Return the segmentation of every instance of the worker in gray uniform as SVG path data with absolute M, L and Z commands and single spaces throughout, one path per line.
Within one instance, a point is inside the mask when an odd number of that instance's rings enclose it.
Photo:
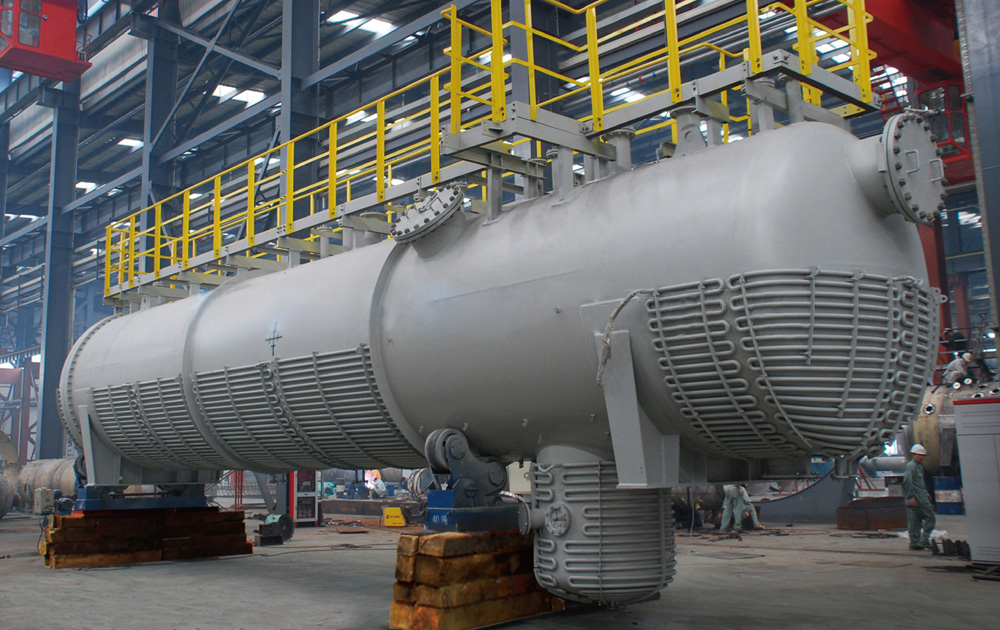
M 920 444 L 915 444 L 910 451 L 912 458 L 906 465 L 903 481 L 904 500 L 907 507 L 910 550 L 919 550 L 930 546 L 929 537 L 935 526 L 936 521 L 928 490 L 924 480 L 924 470 L 922 463 L 927 453 L 926 449 Z
M 721 532 L 737 531 L 737 533 L 742 532 L 741 523 L 743 517 L 742 506 L 742 499 L 740 487 L 734 484 L 732 485 L 724 485 L 723 513 L 720 528 Z
M 744 515 L 748 513 L 751 519 L 754 529 L 764 529 L 758 519 L 757 513 L 747 489 L 745 485 L 741 485 L 740 489 L 742 505 L 739 517 L 741 524 L 744 518 Z

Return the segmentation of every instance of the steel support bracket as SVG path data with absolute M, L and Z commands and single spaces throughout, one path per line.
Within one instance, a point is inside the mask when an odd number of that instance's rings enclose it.
M 140 12 L 130 12 L 130 21 L 129 34 L 135 37 L 149 41 L 153 39 L 157 34 L 159 20 Z
M 458 159 L 483 165 L 489 168 L 494 167 L 507 172 L 538 178 L 544 178 L 544 165 L 537 163 L 533 163 L 510 153 L 510 145 L 502 142 L 498 141 L 483 146 L 457 150 L 448 154 Z
M 229 255 L 225 259 L 227 264 L 246 269 L 257 269 L 271 272 L 276 271 L 281 271 L 287 269 L 287 264 L 273 260 L 258 258 L 254 258 L 242 255 Z
M 617 159 L 614 147 L 602 141 L 588 137 L 587 126 L 572 118 L 553 113 L 539 108 L 533 121 L 530 106 L 521 102 L 511 102 L 507 109 L 507 119 L 503 121 L 483 121 L 480 125 L 456 134 L 446 133 L 442 134 L 442 152 L 447 155 L 453 155 L 457 152 L 490 144 L 503 139 L 515 137 L 527 137 L 554 145 L 568 147 L 577 152 L 610 160 Z
M 874 103 L 867 103 L 862 100 L 861 88 L 848 79 L 844 78 L 818 66 L 813 66 L 809 74 L 801 73 L 799 58 L 790 52 L 782 50 L 776 50 L 762 56 L 762 69 L 760 73 L 748 78 L 757 78 L 761 76 L 782 75 L 790 76 L 806 84 L 821 90 L 826 94 L 835 96 L 862 109 L 861 114 L 878 110 Z
M 341 220 L 343 227 L 351 228 L 356 230 L 373 232 L 381 234 L 390 234 L 391 227 L 388 222 L 377 218 L 354 215 L 344 215 Z
M 53 109 L 64 107 L 78 107 L 75 101 L 76 95 L 71 95 L 61 89 L 43 85 L 38 88 L 37 95 L 37 105 Z
M 617 467 L 619 488 L 644 489 L 673 487 L 680 483 L 680 436 L 661 433 L 644 412 L 638 402 L 629 333 L 623 330 L 611 333 L 611 355 L 604 373 L 603 390 L 608 413 L 611 438 Z M 603 346 L 603 335 L 595 335 L 599 356 Z

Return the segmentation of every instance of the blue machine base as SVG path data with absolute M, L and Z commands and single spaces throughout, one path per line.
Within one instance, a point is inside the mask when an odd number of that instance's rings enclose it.
M 490 507 L 454 507 L 454 493 L 450 490 L 436 490 L 428 493 L 427 506 L 427 520 L 425 526 L 428 530 L 440 532 L 452 531 L 457 532 L 480 532 L 518 529 L 518 504 L 506 504 Z
M 207 506 L 208 502 L 204 494 L 204 485 L 197 484 L 182 487 L 180 494 L 125 495 L 123 486 L 84 486 L 78 489 L 74 511 L 85 511 L 196 508 Z

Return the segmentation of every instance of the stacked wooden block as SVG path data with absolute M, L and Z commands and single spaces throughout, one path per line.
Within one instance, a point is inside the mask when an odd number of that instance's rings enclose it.
M 246 537 L 243 512 L 224 512 L 214 508 L 130 510 L 75 513 L 71 515 L 52 515 L 38 550 L 44 557 L 45 566 L 52 568 L 69 568 L 102 566 L 244 554 L 252 554 L 253 547 Z
M 538 585 L 533 574 L 532 537 L 511 531 L 482 533 L 447 533 L 420 535 L 400 535 L 397 548 L 396 580 L 390 614 L 390 627 L 405 630 L 468 630 L 562 609 L 562 600 L 551 595 Z

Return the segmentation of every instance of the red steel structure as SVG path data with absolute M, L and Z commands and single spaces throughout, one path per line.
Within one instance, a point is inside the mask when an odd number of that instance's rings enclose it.
M 67 82 L 76 80 L 92 65 L 82 57 L 77 44 L 77 0 L 0 0 L 0 66 L 33 75 Z

